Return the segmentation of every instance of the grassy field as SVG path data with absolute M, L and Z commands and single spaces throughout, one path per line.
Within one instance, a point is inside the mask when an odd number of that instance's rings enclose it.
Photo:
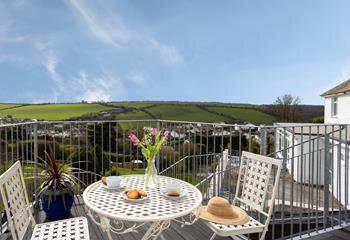
M 226 119 L 218 115 L 207 112 L 201 109 L 194 105 L 177 105 L 165 104 L 161 104 L 153 107 L 147 108 L 147 110 L 150 114 L 143 111 L 137 110 L 131 112 L 119 114 L 115 117 L 120 120 L 140 119 L 138 120 L 152 119 L 152 115 L 156 119 L 174 120 L 185 121 L 206 121 L 210 122 L 223 121 Z
M 112 110 L 114 106 L 123 106 L 135 109 L 132 111 L 128 111 L 116 114 L 112 117 L 119 120 L 143 120 L 156 119 L 186 121 L 211 122 L 248 122 L 258 124 L 262 123 L 267 124 L 274 122 L 274 117 L 268 114 L 259 111 L 260 105 L 240 104 L 212 103 L 187 103 L 165 102 L 152 102 L 148 101 L 142 102 L 125 102 L 113 102 L 105 104 L 84 104 L 80 103 L 68 104 L 29 104 L 25 105 L 7 104 L 0 104 L 0 118 L 9 115 L 18 118 L 22 118 L 44 120 L 66 120 L 89 114 L 96 114 L 102 111 Z M 95 119 L 92 115 L 91 119 Z
M 11 108 L 19 106 L 20 105 L 12 104 L 0 104 L 0 110 Z
M 273 123 L 274 121 L 274 117 L 268 114 L 256 110 L 240 108 L 233 107 L 235 108 L 223 107 L 208 107 L 208 109 L 216 112 L 219 114 L 224 114 L 236 119 L 238 119 L 245 122 L 249 122 L 254 124 L 267 123 Z
M 234 106 L 236 107 L 225 106 L 225 107 L 217 105 L 215 106 L 207 106 L 203 109 L 198 107 L 197 105 L 185 104 L 163 104 L 165 103 L 147 108 L 147 110 L 151 115 L 143 111 L 136 110 L 123 114 L 119 114 L 115 117 L 122 120 L 133 119 L 139 119 L 143 120 L 152 118 L 152 116 L 156 119 L 187 121 L 215 122 L 227 122 L 234 119 L 244 122 L 257 123 L 271 123 L 274 121 L 274 117 L 268 114 L 252 109 L 247 108 L 251 105 L 240 105 L 240 107 Z M 204 110 L 208 109 L 209 111 Z
M 131 112 L 118 114 L 117 117 L 118 120 L 130 120 L 130 119 L 145 120 L 152 119 L 152 117 L 148 114 L 142 111 L 136 110 Z
M 219 122 L 227 120 L 227 119 L 219 115 L 210 113 L 199 108 L 195 105 L 169 105 L 163 104 L 158 106 L 147 109 L 147 110 L 157 118 L 160 119 L 173 120 L 186 121 Z
M 110 103 L 110 105 L 117 106 L 123 106 L 133 108 L 142 108 L 151 106 L 157 104 L 161 104 L 157 102 L 150 102 L 146 101 L 144 102 L 114 102 Z
M 104 106 L 97 104 L 46 104 L 44 105 L 27 105 L 15 108 L 2 110 L 0 108 L 0 118 L 5 116 L 10 115 L 17 118 L 23 118 L 43 120 L 63 120 L 68 119 L 74 117 L 78 117 L 85 114 L 97 112 L 107 110 L 112 108 Z

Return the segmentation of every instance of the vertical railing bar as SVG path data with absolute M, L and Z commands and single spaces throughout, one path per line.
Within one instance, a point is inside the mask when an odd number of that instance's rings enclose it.
M 11 166 L 13 165 L 14 161 L 14 148 L 13 150 L 14 146 L 13 141 L 14 141 L 13 134 L 13 127 L 12 125 L 10 129 L 11 131 Z
M 229 131 L 230 135 L 229 136 L 229 155 L 234 155 L 232 148 L 232 128 L 230 125 Z
M 157 174 L 159 174 L 160 170 L 160 158 L 159 151 L 156 156 L 157 171 Z M 159 131 L 160 131 L 161 125 L 160 127 L 160 123 L 157 119 L 156 124 L 156 126 Z
M 140 147 L 136 146 L 136 159 L 139 160 L 140 160 L 139 155 L 139 148 Z M 136 134 L 139 134 L 139 122 L 137 122 L 136 125 Z M 142 164 L 144 165 L 144 160 Z
M 89 155 L 90 157 L 89 152 L 89 124 L 86 124 L 85 127 L 85 162 L 86 160 L 85 165 L 87 170 L 90 171 L 89 162 L 90 162 Z M 90 180 L 91 183 L 93 179 L 93 175 L 91 173 L 90 176 L 91 177 L 87 176 L 87 182 L 88 180 L 89 178 Z
M 196 137 L 197 133 L 196 128 L 197 130 L 197 126 L 193 126 L 194 136 L 193 135 L 194 141 L 193 140 L 194 146 L 194 157 L 195 155 L 196 157 L 196 153 L 197 145 L 196 146 L 197 141 Z M 195 181 L 197 181 L 197 167 L 198 167 L 197 163 L 198 159 L 195 157 L 194 158 L 194 171 L 193 173 Z
M 19 155 L 19 127 L 17 124 L 16 129 L 16 161 L 19 160 L 20 160 Z
M 316 200 L 316 214 L 315 212 L 316 218 L 316 232 L 318 232 L 319 228 L 319 222 L 318 224 L 319 217 L 318 219 L 319 213 L 318 214 L 319 201 L 319 190 L 320 180 L 319 178 L 321 169 L 319 168 L 320 166 L 320 162 L 319 164 L 320 158 L 320 150 L 319 137 L 320 139 L 319 130 L 319 124 L 317 127 L 316 150 L 317 148 L 316 155 Z
M 48 136 L 47 129 L 47 125 L 48 124 L 44 123 L 44 157 L 45 163 L 47 158 L 47 157 L 45 153 L 47 152 L 47 134 Z
M 334 177 L 335 179 L 334 172 L 334 125 L 332 125 L 332 138 L 331 143 L 332 141 L 331 154 L 331 166 L 332 178 L 331 180 L 332 184 L 331 188 L 332 190 L 331 207 L 331 227 L 334 228 L 334 195 Z
M 248 138 L 249 136 L 248 150 L 250 152 L 252 152 L 252 143 L 251 140 L 252 142 L 252 138 L 251 135 L 252 137 L 251 131 L 251 127 L 249 127 L 249 131 Z
M 294 167 L 295 149 L 295 128 L 293 125 L 292 130 L 292 150 L 291 167 L 291 174 L 292 178 L 291 183 L 291 196 L 290 205 L 291 203 L 290 212 L 290 216 L 292 220 L 293 218 L 294 220 L 293 216 L 294 196 L 294 180 L 293 182 L 294 174 Z M 294 230 L 293 225 L 294 227 L 293 220 L 291 222 L 291 233 L 292 237 L 294 234 Z
M 326 230 L 327 226 L 328 228 L 329 214 L 329 190 L 330 178 L 329 159 L 329 151 L 328 147 L 329 143 L 329 138 L 327 126 L 324 126 L 325 137 L 325 141 L 324 143 L 325 147 L 324 154 L 324 180 L 323 199 L 323 205 L 324 210 L 323 219 L 323 229 Z
M 69 153 L 72 154 L 74 150 L 72 147 L 72 142 L 73 144 L 72 137 L 72 124 L 74 123 L 70 122 L 69 125 L 69 143 L 70 145 L 69 148 L 70 146 Z M 67 159 L 68 161 L 68 158 Z M 72 159 L 71 160 L 72 162 Z
M 116 163 L 119 169 L 119 164 L 118 166 L 119 160 L 119 125 L 116 121 Z M 143 164 L 143 168 L 145 168 L 144 163 Z M 138 152 L 138 149 L 137 150 Z
M 96 124 L 94 121 L 93 126 L 93 136 L 94 152 L 94 174 L 95 172 L 94 177 L 94 181 L 97 181 L 96 176 L 95 174 L 97 173 L 96 158 Z
M 132 145 L 130 139 L 129 141 L 129 136 L 132 130 L 133 125 L 131 125 L 129 129 L 128 128 L 129 132 L 128 130 L 126 141 L 130 144 L 128 144 L 129 148 L 129 169 L 131 175 L 132 173 L 133 168 L 132 155 L 133 157 L 132 153 L 133 143 Z M 127 142 L 123 143 L 126 144 L 126 143 Z M 130 123 L 132 124 L 134 123 Z
M 112 138 L 111 131 L 111 122 L 108 123 L 109 129 L 108 127 L 109 132 L 109 136 L 108 140 L 109 140 L 108 157 L 108 169 L 110 173 L 112 173 L 111 168 L 111 157 L 112 151 L 111 147 L 112 143 L 111 142 Z
M 302 199 L 303 191 L 303 184 L 302 186 L 303 180 L 303 174 L 304 176 L 303 169 L 303 165 L 304 157 L 303 159 L 304 153 L 304 152 L 303 127 L 300 127 L 300 135 L 301 141 L 300 139 L 301 145 L 301 147 L 300 152 L 301 150 L 300 157 L 300 201 L 299 205 L 300 209 L 299 210 L 300 214 L 299 221 L 299 237 L 301 237 L 302 231 L 302 219 L 303 215 L 302 211 L 303 207 L 302 203 L 303 197 Z
M 8 138 L 7 133 L 8 135 L 7 131 L 7 127 L 5 127 L 5 170 L 9 169 L 8 168 Z
M 349 167 L 348 163 L 349 159 L 349 147 L 348 130 L 348 125 L 345 125 L 345 141 L 344 139 L 345 145 L 345 154 L 344 158 L 345 162 L 345 204 L 344 215 L 346 225 L 348 222 L 347 213 L 348 209 L 348 205 L 349 183 L 349 176 L 348 178 L 349 171 L 348 167 Z
M 238 155 L 239 156 L 243 155 L 242 154 L 242 132 L 240 127 L 238 127 L 239 137 L 239 147 L 238 152 L 239 150 Z
M 123 128 L 122 135 L 123 133 L 122 138 L 123 153 L 122 162 L 122 166 L 124 169 L 125 165 L 125 158 L 126 148 L 125 144 L 126 142 L 125 135 L 125 131 Z
M 81 124 L 77 123 L 76 126 L 77 135 L 78 149 L 78 166 L 79 170 L 78 173 L 78 177 L 81 181 L 83 177 L 80 169 L 82 169 L 81 164 L 81 135 L 82 137 L 81 130 Z M 86 171 L 89 169 L 85 169 Z M 72 160 L 73 162 L 73 159 Z
M 215 156 L 216 154 L 216 127 L 217 126 L 213 125 L 213 152 Z M 216 191 L 217 189 L 215 188 L 216 184 L 216 180 L 217 178 L 215 175 L 213 178 L 213 196 L 217 196 L 217 192 Z M 214 171 L 216 174 L 216 166 L 213 167 L 215 167 Z M 220 163 L 221 162 L 217 163 L 220 164 Z M 219 170 L 219 165 L 218 168 Z
M 65 160 L 64 155 L 65 150 L 64 139 L 64 128 L 65 124 L 63 122 L 62 124 L 61 131 L 62 129 L 61 136 L 62 137 L 61 141 L 62 147 L 61 145 L 62 150 L 61 150 L 62 152 L 61 157 L 62 159 L 60 160 L 64 161 Z
M 342 197 L 341 193 L 342 187 L 341 182 L 342 170 L 341 172 L 342 161 L 341 157 L 342 153 L 342 132 L 343 126 L 341 125 L 339 125 L 339 137 L 338 141 L 339 141 L 338 147 L 337 160 L 337 168 L 338 168 L 337 172 L 338 178 L 337 183 L 338 181 L 338 191 L 337 189 L 338 195 L 338 218 L 339 218 L 338 222 L 339 226 L 342 224 L 341 217 L 341 205 Z
M 33 131 L 34 143 L 34 176 L 34 186 L 35 186 L 34 190 L 36 191 L 38 188 L 38 124 L 36 123 L 35 122 Z
M 104 160 L 105 162 L 104 155 L 104 124 L 102 121 L 100 124 L 101 133 L 100 138 L 101 136 L 101 147 L 100 145 L 101 153 L 101 170 L 102 170 L 101 174 L 104 176 L 105 175 Z M 98 167 L 100 167 L 99 165 Z
M 202 145 L 203 143 L 203 137 L 202 132 L 203 130 L 202 125 L 201 123 L 199 127 L 200 127 L 199 131 L 200 129 L 200 154 L 202 155 L 203 153 Z M 200 169 L 201 176 L 202 176 L 203 170 L 202 161 L 202 157 L 201 155 L 200 158 L 200 166 L 201 164 Z M 199 179 L 201 182 L 201 178 Z
M 220 194 L 222 194 L 223 183 L 224 175 L 225 174 L 224 171 L 224 159 L 223 152 L 225 148 L 224 145 L 223 141 L 224 139 L 224 126 L 221 126 L 221 148 L 220 152 L 221 156 L 221 162 L 222 160 L 221 166 L 219 180 L 220 181 L 219 186 L 218 184 Z
M 190 166 L 191 166 L 191 170 L 189 167 L 188 170 L 188 175 L 191 175 L 191 171 L 193 171 L 193 166 L 194 168 L 192 160 L 193 159 L 189 156 L 191 152 L 190 146 L 191 144 L 190 138 L 191 140 L 191 134 L 189 130 L 188 132 L 188 126 L 186 123 L 185 127 L 185 131 L 187 135 L 188 133 L 188 140 L 187 138 L 188 145 L 187 150 L 187 154 L 186 156 Z M 183 175 L 182 177 L 184 177 Z
M 2 153 L 2 144 L 0 144 L 0 162 L 1 170 L 0 168 L 1 175 L 4 171 L 5 173 L 6 168 L 4 169 L 2 168 L 3 164 Z M 0 128 L 0 141 L 2 141 L 2 132 L 3 128 L 1 126 Z M 23 129 L 23 126 L 22 127 Z M 23 140 L 22 141 L 23 143 Z M 22 152 L 23 154 L 23 151 Z
M 309 133 L 308 140 L 309 149 L 308 154 L 309 155 L 308 160 L 308 210 L 307 214 L 308 218 L 307 230 L 307 234 L 311 235 L 310 234 L 310 221 L 311 213 L 310 215 L 311 209 L 310 210 L 311 198 L 311 179 L 310 181 L 311 175 L 311 170 L 312 172 L 311 165 L 311 154 L 313 150 L 311 147 L 311 132 L 312 130 L 310 125 L 308 128 Z

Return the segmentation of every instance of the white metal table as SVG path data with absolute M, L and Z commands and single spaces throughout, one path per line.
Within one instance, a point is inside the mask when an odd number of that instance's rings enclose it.
M 111 232 L 118 234 L 124 234 L 132 232 L 137 232 L 139 228 L 147 224 L 150 224 L 149 228 L 142 238 L 142 240 L 156 238 L 160 236 L 162 237 L 161 233 L 170 226 L 171 221 L 180 222 L 183 226 L 192 224 L 198 219 L 199 209 L 202 203 L 202 194 L 196 187 L 186 182 L 172 178 L 163 176 L 159 176 L 159 183 L 157 188 L 144 188 L 144 175 L 128 175 L 122 177 L 122 183 L 126 189 L 136 188 L 145 190 L 148 194 L 148 199 L 142 202 L 133 203 L 125 201 L 121 195 L 121 191 L 114 191 L 105 189 L 102 185 L 101 181 L 92 184 L 84 191 L 83 196 L 86 208 L 87 214 L 93 222 L 101 227 L 102 231 L 106 232 L 109 239 L 112 239 Z M 160 189 L 164 188 L 167 183 L 172 181 L 176 181 L 180 183 L 186 193 L 184 197 L 178 200 L 173 200 L 166 198 L 160 193 Z

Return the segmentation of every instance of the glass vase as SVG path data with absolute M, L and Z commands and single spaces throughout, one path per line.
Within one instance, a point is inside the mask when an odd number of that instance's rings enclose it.
M 154 159 L 152 160 L 148 160 L 147 163 L 147 167 L 145 171 L 145 187 L 153 188 L 157 188 L 156 187 L 158 183 L 158 181 L 157 170 L 155 164 L 155 160 Z

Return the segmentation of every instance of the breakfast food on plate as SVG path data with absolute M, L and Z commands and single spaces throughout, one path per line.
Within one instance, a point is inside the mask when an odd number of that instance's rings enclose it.
M 180 195 L 178 192 L 174 191 L 171 191 L 167 192 L 167 195 L 171 197 L 179 197 Z
M 128 189 L 130 190 L 126 190 L 125 192 L 128 199 L 138 199 L 142 197 L 146 197 L 147 195 L 148 194 L 144 191 L 139 189 Z
M 147 193 L 144 191 L 139 189 L 137 190 L 139 195 L 145 197 L 147 196 Z
M 104 176 L 101 178 L 102 183 L 105 185 L 107 185 L 107 178 L 108 177 Z
M 139 194 L 137 190 L 133 189 L 131 191 L 130 189 L 127 193 L 127 197 L 130 199 L 138 199 L 139 198 Z

